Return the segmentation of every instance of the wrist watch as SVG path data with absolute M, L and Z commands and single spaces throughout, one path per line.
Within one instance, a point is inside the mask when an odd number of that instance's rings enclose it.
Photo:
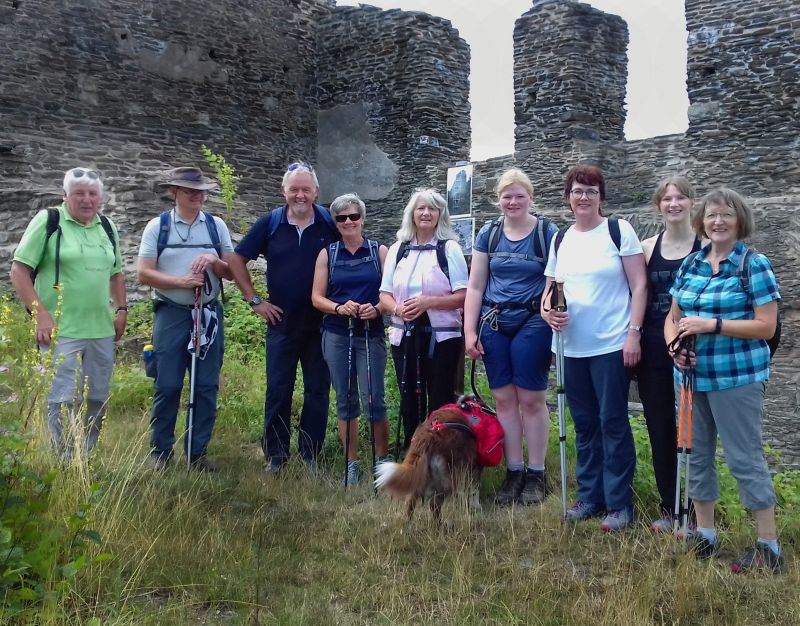
M 252 307 L 259 305 L 263 302 L 261 298 L 257 295 L 254 295 L 253 297 L 248 300 L 248 304 Z
M 634 331 L 640 334 L 642 334 L 642 326 L 640 325 L 635 325 L 631 324 L 628 328 L 629 331 Z

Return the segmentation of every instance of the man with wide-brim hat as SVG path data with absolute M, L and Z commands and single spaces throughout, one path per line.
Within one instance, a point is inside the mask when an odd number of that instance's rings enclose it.
M 154 307 L 153 337 L 155 369 L 153 406 L 151 416 L 151 463 L 155 469 L 166 469 L 173 453 L 176 423 L 184 377 L 191 364 L 192 356 L 187 348 L 193 326 L 193 309 L 202 304 L 202 318 L 209 329 L 216 324 L 216 335 L 204 338 L 202 358 L 196 360 L 192 429 L 185 432 L 184 445 L 191 467 L 203 471 L 216 471 L 216 466 L 206 455 L 215 421 L 219 375 L 223 357 L 223 311 L 219 298 L 222 278 L 231 278 L 228 263 L 234 252 L 228 228 L 222 219 L 203 211 L 207 191 L 217 188 L 217 184 L 196 167 L 179 167 L 169 171 L 159 187 L 166 187 L 175 204 L 173 208 L 150 220 L 142 234 L 137 267 L 139 281 L 153 289 Z

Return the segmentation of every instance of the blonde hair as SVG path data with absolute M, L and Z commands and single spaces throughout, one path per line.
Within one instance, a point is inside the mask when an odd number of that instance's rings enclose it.
M 658 209 L 661 201 L 666 194 L 668 185 L 673 185 L 682 194 L 693 201 L 696 199 L 696 193 L 694 188 L 688 180 L 684 176 L 678 175 L 672 175 L 662 180 L 656 188 L 652 196 L 652 202 L 656 209 Z
M 514 184 L 517 184 L 524 188 L 531 198 L 531 203 L 533 203 L 534 190 L 533 185 L 529 177 L 521 170 L 517 168 L 512 168 L 502 173 L 498 179 L 495 189 L 495 194 L 498 198 L 506 188 Z
M 435 240 L 457 240 L 457 236 L 450 223 L 450 216 L 445 200 L 439 192 L 431 188 L 420 188 L 413 193 L 404 209 L 400 228 L 397 232 L 397 239 L 401 242 L 411 241 L 416 235 L 416 226 L 413 219 L 414 208 L 423 203 L 439 210 L 439 217 L 434 235 Z

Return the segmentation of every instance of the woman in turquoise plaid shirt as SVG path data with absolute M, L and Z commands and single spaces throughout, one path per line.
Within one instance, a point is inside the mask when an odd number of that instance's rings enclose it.
M 694 338 L 694 348 L 673 350 L 677 380 L 684 369 L 693 368 L 693 430 L 689 495 L 693 500 L 697 518 L 697 531 L 691 538 L 692 551 L 700 558 L 708 558 L 716 552 L 718 544 L 714 523 L 714 508 L 719 492 L 715 463 L 716 438 L 719 433 L 728 467 L 738 483 L 742 504 L 753 512 L 758 532 L 757 542 L 743 557 L 731 563 L 731 569 L 736 573 L 761 568 L 774 572 L 782 570 L 783 560 L 777 538 L 774 509 L 776 499 L 771 477 L 764 455 L 761 434 L 763 402 L 770 366 L 770 353 L 766 340 L 775 333 L 779 293 L 776 279 L 768 259 L 757 252 L 744 257 L 749 248 L 742 242 L 753 233 L 753 214 L 743 198 L 733 190 L 720 188 L 705 195 L 693 220 L 693 226 L 698 236 L 709 239 L 711 244 L 684 260 L 671 291 L 672 303 L 665 325 L 665 339 L 669 345 L 675 338 Z

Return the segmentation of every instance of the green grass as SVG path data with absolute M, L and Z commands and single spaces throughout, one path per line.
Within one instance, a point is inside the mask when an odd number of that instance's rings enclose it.
M 46 517 L 57 528 L 97 481 L 104 489 L 87 522 L 102 537 L 103 545 L 88 548 L 88 554 L 111 553 L 114 559 L 91 564 L 79 571 L 63 594 L 28 617 L 29 624 L 193 625 L 198 624 L 493 624 L 575 625 L 658 624 L 701 625 L 800 624 L 800 569 L 794 556 L 800 543 L 797 475 L 785 473 L 779 523 L 789 570 L 781 576 L 734 576 L 726 564 L 754 539 L 748 518 L 736 515 L 729 474 L 723 473 L 726 502 L 722 557 L 705 564 L 691 559 L 673 538 L 651 535 L 647 516 L 657 511 L 646 432 L 640 419 L 632 420 L 638 451 L 636 486 L 641 523 L 621 535 L 602 534 L 596 521 L 567 526 L 560 521 L 557 426 L 554 419 L 548 458 L 550 496 L 541 508 L 496 508 L 490 500 L 503 475 L 502 467 L 485 470 L 482 482 L 483 511 L 470 510 L 462 497 L 446 502 L 443 525 L 435 525 L 426 507 L 420 507 L 410 523 L 405 522 L 401 506 L 364 484 L 346 493 L 340 486 L 342 463 L 331 418 L 320 477 L 309 477 L 295 460 L 279 478 L 265 478 L 258 440 L 262 425 L 264 377 L 262 338 L 242 333 L 255 348 L 231 344 L 223 369 L 219 417 L 210 452 L 223 468 L 218 475 L 187 474 L 180 455 L 164 474 L 156 474 L 146 466 L 151 385 L 137 361 L 123 358 L 115 371 L 112 400 L 100 445 L 89 466 L 74 465 L 57 474 Z M 42 471 L 53 466 L 34 389 L 16 380 L 34 409 L 27 429 L 32 439 L 29 463 Z M 396 418 L 397 394 L 391 364 L 387 368 L 387 396 L 391 420 Z M 18 422 L 23 412 L 19 400 L 0 405 L 0 419 Z M 368 451 L 366 428 L 362 428 L 362 450 Z M 297 413 L 302 398 L 297 392 L 292 406 Z M 6 364 L 17 358 L 7 345 Z M 574 449 L 570 447 L 570 476 L 574 466 Z

